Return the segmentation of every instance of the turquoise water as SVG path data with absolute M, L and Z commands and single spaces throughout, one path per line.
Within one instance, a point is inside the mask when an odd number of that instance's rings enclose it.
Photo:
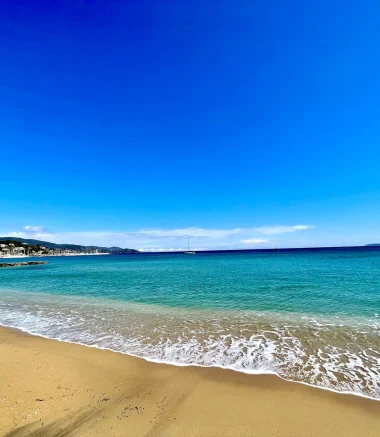
M 220 366 L 251 373 L 276 373 L 285 378 L 339 391 L 352 392 L 380 398 L 380 251 L 371 249 L 344 249 L 340 250 L 201 254 L 190 256 L 184 254 L 108 256 L 58 257 L 46 258 L 48 265 L 0 270 L 0 324 L 21 328 L 32 333 L 114 350 L 154 360 L 180 365 Z

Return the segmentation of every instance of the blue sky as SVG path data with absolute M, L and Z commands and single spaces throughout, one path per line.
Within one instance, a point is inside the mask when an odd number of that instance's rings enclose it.
M 50 241 L 128 246 L 148 250 L 183 248 L 189 235 L 193 248 L 281 247 L 366 244 L 380 241 L 380 61 L 380 9 L 377 1 L 348 2 L 344 1 L 219 1 L 83 1 L 70 2 L 2 2 L 0 8 L 0 162 L 2 186 L 0 197 L 0 235 L 32 236 Z

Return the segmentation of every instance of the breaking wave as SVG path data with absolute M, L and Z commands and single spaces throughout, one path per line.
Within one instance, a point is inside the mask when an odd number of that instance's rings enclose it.
M 380 399 L 380 323 L 377 314 L 368 319 L 356 317 L 319 317 L 303 314 L 288 314 L 269 312 L 206 310 L 184 309 L 89 298 L 57 296 L 53 298 L 47 294 L 14 292 L 1 292 L 0 311 L 0 324 L 20 329 L 33 334 L 110 350 L 137 356 L 150 360 L 178 365 L 216 366 L 249 373 L 274 373 L 283 378 L 341 392 L 348 392 Z

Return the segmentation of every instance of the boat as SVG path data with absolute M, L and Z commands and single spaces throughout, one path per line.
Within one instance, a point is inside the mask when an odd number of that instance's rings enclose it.
M 195 252 L 194 251 L 190 251 L 189 246 L 189 237 L 188 240 L 188 250 L 184 252 L 185 254 L 190 255 L 195 255 Z

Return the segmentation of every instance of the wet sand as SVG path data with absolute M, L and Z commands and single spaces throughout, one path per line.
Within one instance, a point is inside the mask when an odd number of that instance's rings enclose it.
M 141 359 L 111 352 L 27 335 L 10 329 L 0 328 L 0 435 L 16 437 L 29 436 L 141 436 L 228 436 L 337 437 L 380 436 L 380 402 L 355 396 L 339 394 L 285 381 L 273 375 L 249 375 L 216 368 L 180 367 L 151 363 Z

